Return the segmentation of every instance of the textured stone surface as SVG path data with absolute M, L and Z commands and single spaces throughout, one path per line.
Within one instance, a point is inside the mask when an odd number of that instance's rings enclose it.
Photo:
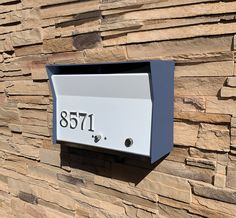
M 26 30 L 21 32 L 16 32 L 12 33 L 11 40 L 12 38 L 12 43 L 14 47 L 26 45 L 33 44 L 42 43 L 42 35 L 40 29 L 34 29 L 30 30 Z
M 206 102 L 206 112 L 209 113 L 218 113 L 225 114 L 236 115 L 236 101 L 231 99 L 227 100 L 219 99 L 216 97 L 207 97 Z
M 214 186 L 202 184 L 200 183 L 191 183 L 191 184 L 193 188 L 193 193 L 199 196 L 206 197 L 212 199 L 229 203 L 234 204 L 236 203 L 236 197 L 235 199 L 236 192 L 232 190 L 222 190 L 224 189 L 214 187 Z
M 59 166 L 61 165 L 61 160 L 60 153 L 59 151 L 55 151 L 47 149 L 40 149 L 40 154 L 39 152 L 40 157 L 40 161 L 43 163 L 50 164 L 50 165 Z
M 227 168 L 227 172 L 226 183 L 227 187 L 229 187 L 235 189 L 236 189 L 236 174 L 235 176 L 236 169 L 234 165 L 229 166 Z
M 78 217 L 113 217 L 117 218 L 130 217 L 134 218 L 173 217 L 185 218 L 215 217 L 234 218 L 236 213 L 236 176 L 236 78 L 235 56 L 236 44 L 235 13 L 236 1 L 201 0 L 100 0 L 83 1 L 71 0 L 1 0 L 0 5 L 0 187 L 0 217 L 53 218 Z M 75 64 L 137 60 L 156 60 L 175 60 L 174 117 L 174 148 L 167 156 L 152 165 L 146 157 L 134 156 L 127 154 L 98 152 L 79 145 L 73 148 L 64 143 L 52 144 L 52 135 L 53 100 L 45 67 L 46 64 Z
M 187 181 L 186 179 L 180 178 L 175 177 L 175 179 L 172 178 L 174 177 L 166 174 L 158 173 L 153 173 L 147 177 L 140 183 L 139 183 L 138 187 L 149 191 L 155 192 L 161 195 L 181 201 L 190 203 L 189 202 L 191 201 L 191 197 L 190 186 Z M 183 194 L 179 195 L 179 193 L 180 192 Z
M 230 138 L 229 131 L 227 127 L 227 126 L 214 125 L 210 124 L 201 124 L 198 136 L 198 141 L 197 139 L 196 145 L 197 147 L 209 150 L 216 150 L 223 151 L 227 151 L 229 150 L 230 142 Z
M 227 87 L 223 87 L 221 90 L 221 97 L 225 97 L 230 98 L 236 97 L 236 88 Z
M 236 77 L 229 77 L 227 80 L 227 85 L 232 87 L 236 87 Z
M 190 157 L 186 159 L 186 164 L 188 165 L 195 166 L 203 168 L 212 169 L 213 171 L 216 167 L 216 163 L 215 161 L 205 160 L 207 159 L 194 158 Z
M 197 139 L 199 126 L 197 125 L 191 125 L 184 123 L 175 122 L 174 125 L 174 144 L 180 145 L 191 146 L 195 146 Z

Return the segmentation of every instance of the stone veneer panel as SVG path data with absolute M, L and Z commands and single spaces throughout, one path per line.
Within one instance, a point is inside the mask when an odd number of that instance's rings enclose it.
M 236 80 L 235 64 L 236 33 L 234 13 L 236 9 L 235 1 L 201 0 L 174 0 L 170 1 L 140 0 L 98 0 L 86 1 L 66 0 L 1 0 L 0 5 L 0 217 L 69 217 L 184 217 L 235 217 L 236 189 Z M 121 159 L 120 155 L 103 153 L 51 143 L 52 113 L 52 97 L 45 68 L 45 64 L 72 64 L 135 60 L 145 59 L 176 60 L 175 77 L 174 149 L 165 159 L 151 166 L 145 158 L 124 155 Z

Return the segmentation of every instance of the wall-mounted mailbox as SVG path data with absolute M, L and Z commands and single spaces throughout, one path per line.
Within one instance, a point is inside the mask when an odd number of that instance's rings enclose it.
M 54 98 L 53 137 L 53 142 L 69 142 L 136 154 L 150 157 L 152 163 L 169 153 L 173 145 L 173 94 L 174 62 L 170 61 L 145 61 L 141 62 L 112 63 L 104 64 L 80 65 L 48 65 L 47 68 Z

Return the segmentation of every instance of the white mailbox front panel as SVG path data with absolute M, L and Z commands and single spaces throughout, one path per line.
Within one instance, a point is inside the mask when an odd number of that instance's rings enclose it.
M 54 89 L 57 94 L 56 99 L 56 130 L 57 140 L 94 146 L 143 155 L 150 156 L 152 109 L 152 104 L 150 86 L 150 79 L 148 73 L 131 73 L 127 74 L 72 74 L 68 75 L 64 74 L 58 74 L 52 75 L 52 80 L 54 85 Z

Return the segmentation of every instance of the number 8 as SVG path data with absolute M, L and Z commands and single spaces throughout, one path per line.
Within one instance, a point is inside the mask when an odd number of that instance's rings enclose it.
M 66 128 L 68 126 L 68 122 L 66 118 L 67 116 L 67 112 L 66 111 L 62 111 L 61 114 L 61 116 L 62 120 L 61 118 L 60 123 L 61 127 Z

